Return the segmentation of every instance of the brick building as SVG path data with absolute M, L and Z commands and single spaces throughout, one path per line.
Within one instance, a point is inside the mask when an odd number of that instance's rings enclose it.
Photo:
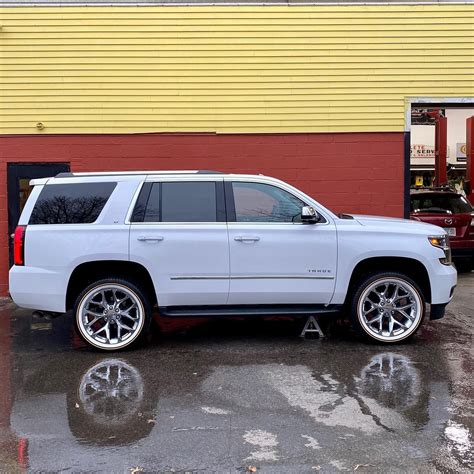
M 186 5 L 168 1 L 132 3 L 119 0 L 87 2 L 64 0 L 60 6 L 50 0 L 0 0 L 0 173 L 1 193 L 0 222 L 0 293 L 6 295 L 9 254 L 9 237 L 28 192 L 28 179 L 67 170 L 206 169 L 267 174 L 289 181 L 333 210 L 399 216 L 406 214 L 409 183 L 410 137 L 410 108 L 417 103 L 463 104 L 474 98 L 473 69 L 473 5 L 469 2 L 409 2 L 362 4 L 329 3 L 264 5 L 249 1 L 237 6 L 223 3 Z

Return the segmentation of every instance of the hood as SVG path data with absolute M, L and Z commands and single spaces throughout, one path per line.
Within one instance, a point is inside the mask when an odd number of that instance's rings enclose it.
M 362 215 L 352 214 L 353 218 L 360 224 L 364 226 L 376 226 L 380 225 L 393 227 L 395 229 L 405 228 L 407 226 L 414 231 L 420 231 L 427 234 L 442 235 L 446 233 L 445 230 L 440 227 L 428 223 L 407 219 L 380 216 Z
M 358 222 L 364 225 L 370 224 L 374 222 L 379 222 L 398 223 L 396 224 L 405 223 L 412 223 L 415 221 L 407 219 L 382 216 L 363 215 L 355 214 L 351 214 Z

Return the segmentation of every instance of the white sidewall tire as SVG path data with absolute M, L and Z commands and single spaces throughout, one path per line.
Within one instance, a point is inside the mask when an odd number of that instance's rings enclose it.
M 356 293 L 359 294 L 355 305 L 355 309 L 358 326 L 363 332 L 366 337 L 373 341 L 380 342 L 388 344 L 401 342 L 413 336 L 419 328 L 423 321 L 425 313 L 425 303 L 421 293 L 414 282 L 408 278 L 404 278 L 403 275 L 392 275 L 388 273 L 378 275 L 377 278 L 369 279 L 364 282 L 364 287 L 361 292 L 360 286 Z M 409 288 L 415 299 L 419 309 L 418 315 L 414 323 L 409 329 L 398 336 L 387 337 L 378 335 L 367 327 L 367 323 L 363 320 L 362 307 L 365 299 L 375 285 L 379 284 L 385 280 L 390 280 Z
M 107 351 L 118 351 L 126 348 L 133 344 L 140 336 L 144 328 L 146 317 L 146 311 L 141 297 L 132 289 L 126 285 L 121 283 L 116 283 L 111 281 L 110 283 L 100 283 L 86 290 L 78 304 L 77 303 L 75 314 L 76 324 L 81 336 L 87 343 L 96 348 Z M 116 287 L 119 289 L 124 289 L 133 296 L 138 307 L 141 315 L 138 328 L 134 332 L 132 336 L 121 344 L 105 344 L 95 340 L 87 332 L 83 326 L 82 317 L 82 312 L 86 301 L 92 294 L 110 287 Z

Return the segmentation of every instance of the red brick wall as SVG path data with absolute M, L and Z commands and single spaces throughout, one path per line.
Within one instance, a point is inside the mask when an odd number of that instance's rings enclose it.
M 164 169 L 212 169 L 229 172 L 262 173 L 285 180 L 312 196 L 335 212 L 367 213 L 403 217 L 404 167 L 404 133 L 257 134 L 232 134 L 226 135 L 177 133 L 173 134 L 99 135 L 45 135 L 0 137 L 0 260 L 2 264 L 0 272 L 0 293 L 5 294 L 7 287 L 8 258 L 6 168 L 8 162 L 70 162 L 72 171 Z

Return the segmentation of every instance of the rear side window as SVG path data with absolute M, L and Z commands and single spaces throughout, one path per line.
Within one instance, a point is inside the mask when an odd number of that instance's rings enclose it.
M 78 224 L 91 223 L 95 222 L 116 186 L 116 183 L 110 182 L 103 182 L 99 183 L 85 183 L 59 184 L 45 185 L 36 202 L 29 220 L 29 225 L 42 224 Z
M 223 201 L 223 184 L 215 182 L 165 182 L 161 183 L 144 184 L 131 218 L 131 222 L 220 222 L 225 220 L 225 211 Z
M 468 213 L 472 212 L 472 207 L 464 196 L 455 194 L 436 194 L 417 194 L 411 196 L 411 211 L 415 213 L 432 213 L 451 214 Z

